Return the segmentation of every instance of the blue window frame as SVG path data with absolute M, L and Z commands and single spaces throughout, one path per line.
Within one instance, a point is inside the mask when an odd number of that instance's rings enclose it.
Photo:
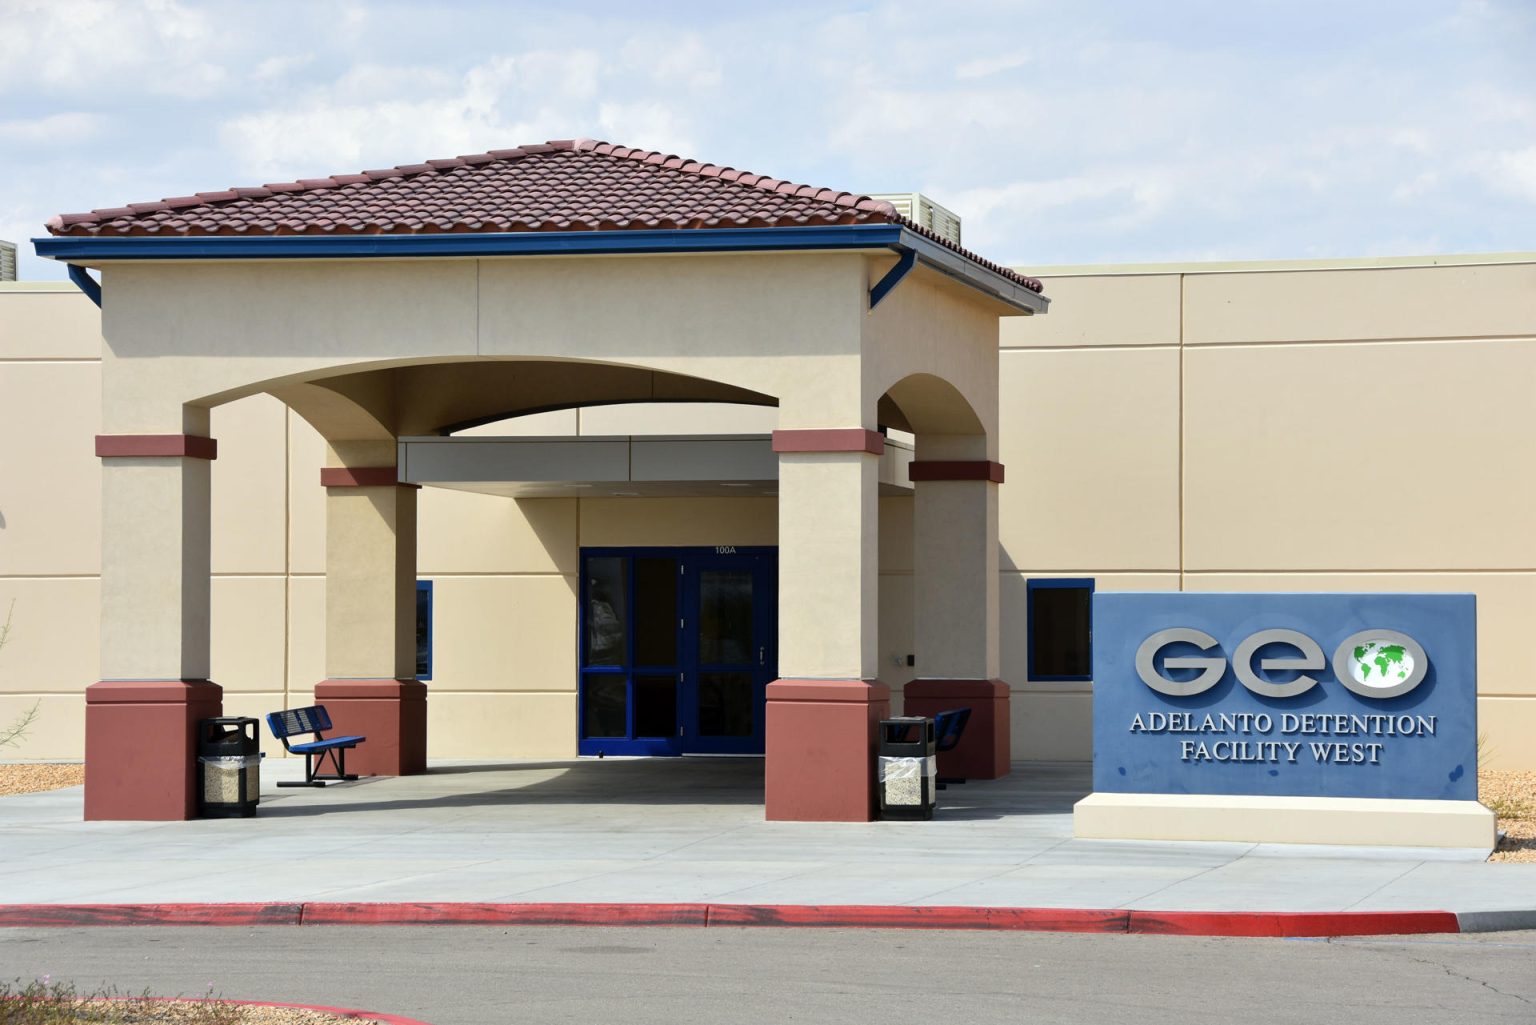
M 429 681 L 432 677 L 433 645 L 433 582 L 428 580 L 418 580 L 416 584 L 416 679 Z
M 1088 578 L 1028 579 L 1027 584 L 1027 617 L 1028 679 L 1040 681 L 1090 680 L 1092 675 L 1092 597 L 1095 580 Z

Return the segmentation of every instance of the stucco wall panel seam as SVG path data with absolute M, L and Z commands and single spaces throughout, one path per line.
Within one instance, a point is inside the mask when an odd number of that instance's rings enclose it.
M 999 576 L 1021 576 L 1069 578 L 1100 575 L 1133 576 L 1156 575 L 1178 575 L 1180 571 L 1176 565 L 1165 567 L 1138 567 L 1132 568 L 1100 567 L 1084 568 L 1079 566 L 1029 569 L 1013 567 L 1004 567 L 999 569 Z
M 1127 350 L 1141 352 L 1179 349 L 1180 345 L 1176 343 L 1096 343 L 1092 344 L 1028 345 L 1010 345 L 999 348 L 1000 355 L 1037 352 L 1113 351 L 1122 351 Z
M 1346 337 L 1318 339 L 1237 340 L 1202 342 L 1188 342 L 1185 346 L 1203 349 L 1233 349 L 1291 347 L 1303 348 L 1321 346 L 1348 345 L 1370 346 L 1383 345 L 1428 345 L 1527 342 L 1536 341 L 1536 336 L 1524 333 L 1515 334 L 1471 335 L 1454 334 L 1383 338 L 1368 338 Z
M 1187 571 L 1189 577 L 1249 576 L 1300 576 L 1313 575 L 1324 576 L 1347 575 L 1382 576 L 1406 575 L 1449 576 L 1469 575 L 1526 574 L 1536 573 L 1536 568 L 1508 567 L 1486 568 L 1454 566 L 1438 566 L 1431 568 L 1363 568 L 1337 567 L 1321 569 L 1288 569 L 1258 568 L 1248 569 L 1229 567 L 1215 569 L 1205 568 Z

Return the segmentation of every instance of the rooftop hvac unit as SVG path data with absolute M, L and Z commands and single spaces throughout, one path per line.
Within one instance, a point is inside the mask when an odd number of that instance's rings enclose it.
M 900 215 L 958 246 L 961 242 L 961 220 L 959 216 L 920 193 L 900 193 L 896 194 L 873 194 L 870 198 L 890 202 Z
M 17 281 L 17 244 L 0 241 L 0 281 Z

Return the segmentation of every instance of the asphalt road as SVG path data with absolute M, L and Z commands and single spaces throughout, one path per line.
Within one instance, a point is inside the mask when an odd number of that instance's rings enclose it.
M 0 977 L 73 979 L 82 989 L 100 986 L 166 995 L 203 993 L 210 984 L 225 997 L 357 1007 L 418 1018 L 435 1025 L 580 1022 L 584 1025 L 789 1022 L 846 1023 L 1126 1023 L 1130 1025 L 1221 1023 L 1536 1023 L 1536 933 L 1305 941 L 1054 934 L 835 930 L 386 927 L 142 928 L 0 929 Z

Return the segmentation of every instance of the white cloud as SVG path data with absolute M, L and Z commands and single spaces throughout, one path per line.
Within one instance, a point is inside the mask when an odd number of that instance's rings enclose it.
M 427 5 L 404 0 L 221 0 L 0 0 L 0 145 L 28 150 L 27 175 L 4 193 L 20 224 L 38 225 L 51 213 L 239 184 L 342 172 L 560 137 L 591 135 L 844 189 L 926 191 L 964 216 L 967 241 L 994 258 L 1059 262 L 1174 258 L 1371 254 L 1432 242 L 1461 251 L 1520 248 L 1536 235 L 1536 73 L 1536 23 L 1525 0 L 1446 4 L 1439 0 L 1398 0 L 1392 20 L 1357 5 L 1169 4 L 1064 5 L 1035 0 L 977 0 L 942 11 L 914 0 L 872 0 L 842 5 L 784 0 L 767 19 L 760 12 L 574 0 L 557 5 Z M 99 160 L 80 162 L 78 144 L 110 141 Z
M 100 115 L 86 112 L 65 112 L 32 119 L 0 121 L 0 143 L 34 147 L 47 145 L 64 146 L 77 144 L 89 140 L 101 130 L 104 120 Z
M 153 95 L 198 97 L 218 88 L 228 78 L 219 58 L 234 42 L 229 33 L 214 32 L 208 12 L 170 0 L 68 0 L 8 0 L 0 9 L 0 87 L 40 86 L 58 92 L 86 94 L 109 88 L 128 88 Z
M 244 168 L 267 180 L 311 176 L 469 153 L 539 141 L 569 131 L 573 122 L 591 122 L 579 115 L 596 93 L 599 56 L 585 49 L 561 53 L 542 51 L 493 59 L 453 79 L 439 70 L 364 65 L 349 70 L 332 88 L 292 104 L 235 117 L 220 127 L 219 138 Z
M 674 106 L 655 102 L 603 103 L 598 107 L 597 124 L 599 136 L 617 144 L 657 150 L 667 153 L 709 161 L 711 157 L 701 152 L 691 132 L 687 116 Z
M 667 38 L 655 38 L 648 35 L 632 38 L 623 46 L 622 63 L 631 68 L 645 68 L 653 81 L 690 91 L 713 89 L 722 85 L 725 75 L 719 48 L 708 43 L 698 33 L 688 33 L 679 37 L 669 33 Z
M 1536 204 L 1536 144 L 1523 149 L 1496 152 L 1485 155 L 1476 161 L 1479 172 L 1491 187 L 1499 192 Z
M 260 81 L 271 81 L 284 79 L 314 62 L 316 56 L 312 53 L 279 55 L 266 58 L 258 62 L 251 75 L 254 79 Z
M 1016 53 L 973 59 L 959 65 L 955 71 L 955 78 L 963 80 L 983 78 L 1022 67 L 1032 59 L 1030 53 L 1026 51 Z

